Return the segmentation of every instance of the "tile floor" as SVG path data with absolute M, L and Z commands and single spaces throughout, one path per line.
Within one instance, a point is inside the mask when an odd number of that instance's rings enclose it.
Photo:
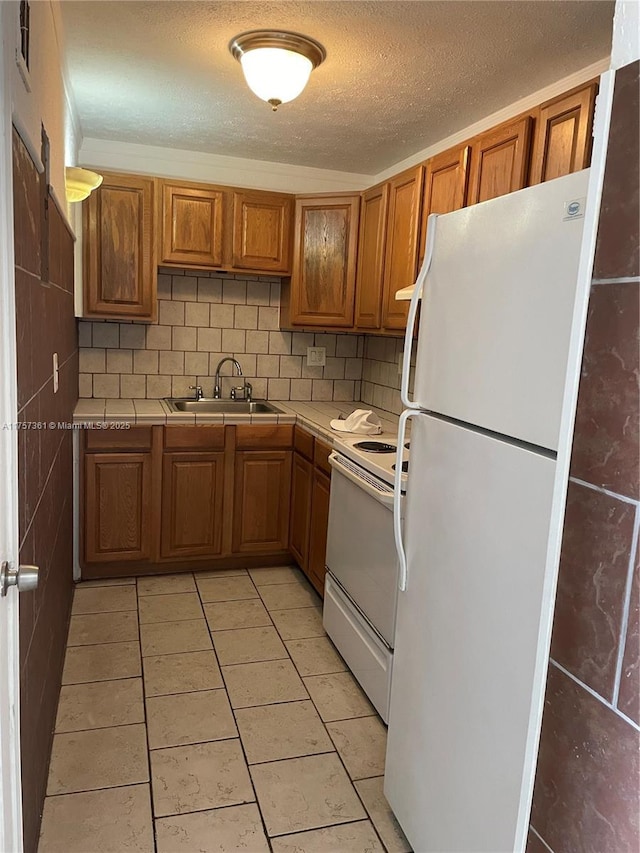
M 386 729 L 322 629 L 321 602 L 297 568 L 282 567 L 82 583 L 76 587 L 38 853 L 262 853 L 406 853 L 410 849 L 382 793 Z

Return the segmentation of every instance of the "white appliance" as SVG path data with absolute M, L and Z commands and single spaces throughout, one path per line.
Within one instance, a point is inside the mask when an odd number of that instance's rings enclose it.
M 395 521 L 400 577 L 384 791 L 413 848 L 420 853 L 501 853 L 524 850 L 541 719 L 568 471 L 568 462 L 588 290 L 579 271 L 589 170 L 429 220 L 427 255 L 413 293 L 406 336 L 402 396 L 407 410 L 401 415 L 398 443 L 401 447 L 406 421 L 412 418 L 411 459 L 403 524 L 397 506 Z M 409 399 L 408 380 L 412 333 L 420 291 L 422 296 L 414 396 Z
M 381 437 L 357 436 L 336 441 L 329 460 L 333 470 L 332 475 L 326 559 L 327 570 L 323 611 L 323 626 L 383 720 L 388 721 L 398 587 L 398 561 L 395 548 L 393 522 L 395 442 L 391 446 Z M 387 452 L 374 452 L 366 447 L 387 447 Z

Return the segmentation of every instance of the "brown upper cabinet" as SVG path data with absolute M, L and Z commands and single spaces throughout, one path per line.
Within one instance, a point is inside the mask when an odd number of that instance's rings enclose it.
M 393 330 L 403 330 L 406 325 L 408 306 L 407 302 L 399 302 L 394 299 L 397 291 L 414 283 L 417 271 L 421 207 L 424 167 L 420 165 L 397 176 L 389 181 L 389 206 L 386 233 L 383 285 L 382 328 Z
M 472 140 L 470 183 L 468 204 L 473 204 L 491 199 L 523 188 L 526 184 L 528 170 L 532 120 L 529 115 L 501 125 L 484 133 Z
M 357 264 L 355 326 L 364 329 L 379 329 L 381 324 L 383 283 L 389 191 L 389 185 L 386 183 L 372 188 L 363 193 L 361 206 Z
M 469 145 L 463 145 L 444 152 L 429 159 L 426 164 L 424 186 L 419 262 L 419 267 L 424 257 L 425 249 L 428 217 L 432 214 L 445 214 L 463 208 L 466 203 L 469 171 L 470 149 Z
M 285 273 L 289 271 L 291 250 L 291 227 L 293 212 L 293 197 L 282 195 L 248 191 L 234 191 L 233 196 L 232 266 L 236 269 L 262 270 L 277 273 Z
M 90 195 L 83 205 L 83 253 L 84 316 L 127 319 L 154 320 L 156 312 L 157 265 L 154 222 L 155 182 L 153 178 L 105 173 L 102 185 Z
M 587 167 L 590 163 L 592 138 L 591 133 L 595 101 L 598 85 L 595 81 L 590 84 L 547 102 L 541 106 L 534 139 L 530 183 L 535 184 L 569 174 Z
M 360 196 L 356 195 L 342 196 L 323 196 L 297 197 L 295 208 L 294 253 L 289 308 L 289 321 L 296 325 L 346 328 L 353 327 L 355 296 L 356 258 Z
M 224 196 L 221 190 L 203 185 L 172 182 L 164 180 L 160 182 L 161 192 L 161 214 L 160 218 L 162 231 L 160 255 L 160 263 L 185 266 L 206 267 L 221 267 L 223 262 L 223 212 Z

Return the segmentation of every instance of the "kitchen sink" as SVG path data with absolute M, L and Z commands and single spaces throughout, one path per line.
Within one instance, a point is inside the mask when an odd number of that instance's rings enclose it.
M 192 398 L 164 398 L 172 412 L 181 412 L 211 414 L 278 414 L 282 411 L 266 401 L 261 400 L 253 401 L 224 399 L 203 398 L 199 400 Z

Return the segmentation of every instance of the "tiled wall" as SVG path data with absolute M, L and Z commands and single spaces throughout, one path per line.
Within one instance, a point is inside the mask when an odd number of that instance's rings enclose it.
M 548 681 L 528 853 L 635 853 L 640 847 L 640 624 L 640 500 L 639 359 L 640 275 L 638 238 L 639 208 L 639 62 L 617 71 L 600 222 L 581 379 Z
M 360 399 L 364 337 L 345 334 L 320 334 L 279 331 L 280 280 L 276 278 L 228 276 L 161 269 L 158 281 L 159 308 L 158 322 L 154 324 L 83 321 L 79 324 L 80 348 L 80 397 L 157 398 L 192 395 L 188 385 L 202 385 L 205 396 L 212 396 L 216 365 L 223 356 L 232 355 L 240 362 L 244 375 L 252 384 L 254 397 L 281 400 L 351 401 Z M 306 366 L 307 346 L 326 347 L 326 364 L 324 368 Z M 242 383 L 226 378 L 222 387 L 223 396 L 228 396 L 231 386 Z M 226 364 L 222 374 L 229 377 L 231 365 Z
M 41 281 L 41 211 L 43 207 L 40 178 L 21 140 L 14 131 L 14 196 L 18 411 L 18 421 L 31 426 L 18 431 L 19 479 L 20 563 L 36 563 L 40 568 L 38 589 L 20 596 L 21 737 L 24 846 L 26 853 L 36 852 L 60 683 L 71 598 L 73 522 L 72 509 L 72 433 L 62 425 L 70 423 L 77 398 L 78 375 L 77 338 L 73 296 L 73 239 L 51 197 L 48 205 L 49 273 L 47 282 Z M 53 394 L 52 355 L 58 352 L 60 389 Z
M 376 336 L 367 336 L 365 340 L 361 396 L 362 401 L 396 414 L 400 414 L 402 410 L 400 395 L 401 376 L 399 372 L 399 360 L 402 356 L 404 349 L 404 338 L 396 338 Z M 415 365 L 415 344 L 412 354 L 412 365 Z M 413 383 L 414 373 L 412 368 L 410 379 L 410 388 Z

